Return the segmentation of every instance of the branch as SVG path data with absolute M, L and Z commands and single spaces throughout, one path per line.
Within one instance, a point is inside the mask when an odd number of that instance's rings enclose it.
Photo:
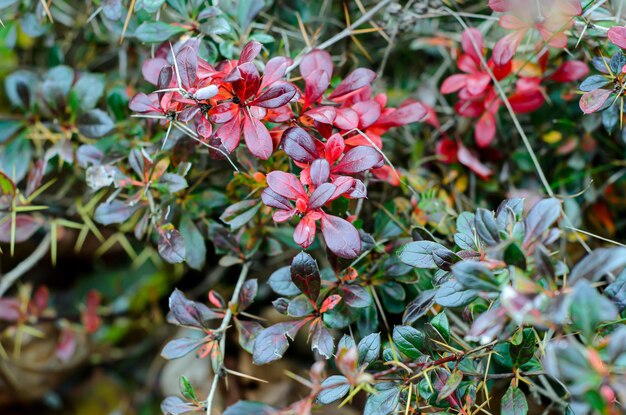
M 244 262 L 233 293 L 230 301 L 228 305 L 226 313 L 219 328 L 215 331 L 223 334 L 220 343 L 220 350 L 223 356 L 225 349 L 226 331 L 233 316 L 232 309 L 237 306 L 240 292 L 246 279 L 249 269 L 249 262 Z M 215 373 L 209 394 L 208 393 L 206 404 L 206 414 L 211 415 L 212 404 L 220 377 L 220 373 Z
M 23 274 L 27 272 L 47 253 L 51 243 L 51 236 L 49 232 L 40 243 L 38 247 L 31 253 L 31 255 L 24 260 L 13 269 L 2 277 L 0 281 L 0 299 L 4 294 Z

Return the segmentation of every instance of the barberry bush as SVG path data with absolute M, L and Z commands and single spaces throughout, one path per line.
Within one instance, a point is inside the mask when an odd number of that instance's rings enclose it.
M 626 233 L 622 216 L 626 205 L 624 102 L 626 85 L 626 4 L 618 0 L 337 2 L 160 0 L 0 0 L 0 43 L 3 110 L 0 119 L 0 407 L 8 413 L 125 413 L 260 415 L 329 413 L 377 415 L 404 414 L 621 414 L 626 401 Z

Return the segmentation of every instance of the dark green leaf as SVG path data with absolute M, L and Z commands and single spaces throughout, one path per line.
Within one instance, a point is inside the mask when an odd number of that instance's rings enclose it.
M 422 355 L 422 350 L 424 350 L 425 338 L 424 334 L 420 331 L 410 326 L 396 326 L 394 329 L 392 338 L 395 346 L 406 356 L 414 359 Z
M 480 238 L 486 245 L 491 246 L 497 245 L 500 241 L 500 238 L 496 221 L 492 212 L 482 208 L 479 208 L 476 213 L 474 223 L 477 233 Z
M 526 271 L 527 264 L 525 254 L 522 250 L 517 244 L 513 242 L 508 245 L 505 250 L 504 255 L 504 260 L 507 265 L 514 266 Z
M 437 289 L 435 295 L 435 302 L 444 307 L 462 307 L 467 305 L 473 301 L 478 295 L 478 291 L 464 288 L 458 281 L 451 279 L 446 282 Z
M 180 224 L 180 232 L 184 240 L 185 245 L 191 248 L 186 250 L 186 256 L 185 260 L 190 267 L 197 270 L 201 270 L 204 266 L 206 258 L 206 246 L 204 238 L 192 220 L 189 215 L 183 215 Z
M 449 251 L 447 248 L 437 243 L 429 241 L 418 241 L 416 242 L 410 242 L 399 249 L 398 254 L 401 261 L 406 264 L 421 269 L 432 269 L 437 268 L 437 264 L 436 264 L 432 254 L 435 250 Z
M 574 327 L 580 330 L 587 340 L 591 341 L 598 327 L 599 323 L 606 321 L 611 321 L 617 319 L 618 313 L 616 306 L 607 298 L 602 295 L 585 280 L 580 280 L 574 287 L 570 309 L 572 322 Z
M 321 390 L 317 397 L 317 402 L 323 405 L 327 405 L 344 397 L 348 393 L 350 386 L 347 382 L 346 377 L 339 375 L 333 375 L 324 380 L 321 384 Z
M 160 43 L 165 41 L 178 34 L 184 33 L 186 29 L 180 26 L 175 26 L 162 22 L 144 22 L 139 26 L 135 32 L 135 36 L 139 41 L 147 43 Z
M 272 273 L 268 281 L 270 286 L 277 294 L 287 296 L 294 296 L 300 293 L 300 291 L 296 285 L 292 282 L 291 278 L 290 267 L 286 266 L 279 269 Z
M 502 415 L 526 415 L 528 411 L 528 405 L 524 394 L 518 387 L 511 385 L 503 395 L 501 406 L 502 406 L 501 411 Z
M 527 247 L 534 242 L 549 228 L 554 224 L 561 214 L 561 202 L 557 199 L 549 198 L 551 199 L 544 199 L 535 204 L 528 214 L 524 221 L 525 229 L 524 241 L 523 242 L 524 247 Z
M 115 128 L 115 124 L 108 114 L 99 109 L 93 109 L 80 116 L 77 122 L 77 126 L 80 133 L 89 138 L 100 138 L 108 134 Z
M 422 316 L 431 308 L 435 301 L 435 290 L 429 290 L 423 292 L 417 297 L 412 301 L 407 306 L 402 319 L 403 324 L 411 324 L 416 321 Z
M 359 360 L 358 362 L 360 366 L 363 365 L 367 366 L 374 362 L 378 358 L 380 354 L 381 344 L 381 340 L 380 333 L 372 333 L 365 337 L 359 342 L 358 347 Z
M 377 392 L 369 396 L 364 409 L 363 415 L 390 415 L 396 408 L 399 402 L 401 388 L 393 384 L 378 384 L 375 388 Z
M 514 366 L 518 368 L 530 360 L 534 355 L 536 348 L 536 337 L 533 329 L 528 328 L 518 332 L 519 338 L 519 342 L 512 343 L 509 348 L 509 352 Z
M 611 273 L 615 274 L 622 270 L 626 265 L 626 248 L 622 247 L 615 247 L 611 248 L 600 248 L 593 251 L 574 266 L 568 279 L 571 285 L 580 280 L 596 281 L 606 274 Z
M 481 291 L 499 291 L 499 285 L 497 280 L 487 266 L 480 262 L 474 261 L 464 261 L 456 264 L 453 268 L 453 274 L 459 284 L 466 288 Z

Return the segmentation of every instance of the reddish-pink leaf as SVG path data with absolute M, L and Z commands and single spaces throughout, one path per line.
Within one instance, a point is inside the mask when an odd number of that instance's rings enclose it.
M 297 90 L 291 83 L 285 82 L 277 82 L 272 85 L 248 105 L 266 108 L 276 108 L 287 104 L 296 94 Z
M 358 114 L 359 118 L 359 128 L 363 130 L 373 124 L 378 120 L 381 115 L 381 108 L 379 103 L 374 100 L 369 100 L 365 101 L 361 101 L 354 104 L 351 108 Z
M 354 186 L 355 180 L 354 178 L 347 176 L 338 176 L 333 182 L 337 188 L 334 193 L 331 197 L 331 201 L 351 191 Z
M 317 188 L 310 197 L 308 208 L 311 209 L 316 209 L 320 208 L 329 201 L 336 190 L 336 186 L 331 183 L 324 183 Z
M 177 53 L 176 58 L 181 83 L 183 88 L 188 89 L 193 85 L 196 79 L 197 67 L 198 67 L 197 58 L 197 52 L 190 46 L 185 46 Z
M 525 34 L 525 31 L 517 31 L 507 35 L 499 40 L 494 47 L 492 55 L 492 58 L 496 65 L 501 66 L 508 64 L 511 60 L 520 44 Z
M 590 114 L 595 112 L 602 108 L 605 103 L 609 98 L 613 92 L 611 90 L 603 89 L 598 89 L 593 91 L 585 93 L 581 98 L 579 104 L 582 111 L 586 114 Z
M 315 141 L 305 130 L 297 126 L 288 128 L 283 134 L 282 139 L 282 146 L 285 153 L 295 161 L 307 163 L 311 163 L 320 157 Z
M 15 220 L 15 231 L 14 240 L 17 244 L 23 242 L 29 239 L 41 226 L 41 221 L 34 218 L 26 214 L 17 214 Z M 0 224 L 0 242 L 5 243 L 11 242 L 11 226 L 13 222 L 9 216 L 8 220 L 3 220 Z
M 241 127 L 240 116 L 238 112 L 234 118 L 220 126 L 215 133 L 215 137 L 221 140 L 223 146 L 229 153 L 235 150 L 239 144 L 241 136 Z
M 543 95 L 540 90 L 530 90 L 532 91 L 520 92 L 515 93 L 509 97 L 509 101 L 514 111 L 519 114 L 527 113 L 535 111 L 541 107 L 544 103 L 545 99 Z
M 483 40 L 482 33 L 478 29 L 474 28 L 468 28 L 463 32 L 462 37 L 462 48 L 465 53 L 470 56 L 478 63 L 480 62 L 480 56 L 482 56 L 483 50 Z M 475 48 L 474 43 L 476 46 Z
M 495 136 L 496 130 L 495 119 L 494 115 L 489 112 L 485 112 L 480 118 L 476 124 L 474 132 L 475 140 L 479 147 L 485 147 L 489 145 L 493 140 Z
M 275 192 L 270 188 L 266 188 L 262 193 L 261 197 L 264 204 L 267 206 L 283 210 L 291 210 L 292 207 L 288 199 L 282 196 Z
M 407 101 L 400 106 L 399 108 L 384 112 L 375 125 L 382 125 L 390 127 L 395 127 L 410 124 L 416 122 L 424 121 L 429 114 L 428 108 L 422 103 L 414 101 Z
M 256 67 L 253 63 L 247 62 L 233 69 L 223 80 L 231 83 L 234 92 L 240 100 L 241 102 L 245 102 L 249 98 L 258 92 L 260 85 L 260 76 Z
M 211 137 L 213 132 L 213 127 L 210 121 L 208 120 L 203 116 L 200 116 L 197 125 L 196 130 L 199 136 L 208 141 Z
M 327 106 L 319 107 L 309 110 L 302 115 L 309 117 L 314 120 L 320 123 L 325 124 L 332 124 L 335 120 L 337 116 L 336 110 L 332 107 Z
M 273 171 L 267 174 L 267 182 L 269 187 L 276 193 L 288 199 L 293 200 L 300 198 L 308 199 L 304 187 L 295 175 L 293 174 L 280 171 Z
M 222 124 L 227 122 L 237 115 L 240 110 L 239 106 L 230 102 L 226 102 L 218 105 L 209 111 L 209 117 L 212 122 L 218 124 Z
M 468 167 L 479 176 L 484 179 L 486 179 L 492 175 L 492 170 L 480 162 L 466 147 L 461 144 L 459 144 L 457 156 L 460 163 Z
M 335 294 L 330 296 L 325 299 L 320 308 L 320 313 L 323 313 L 331 310 L 335 308 L 337 304 L 341 301 L 342 297 L 339 295 Z
M 336 166 L 332 169 L 334 174 L 357 174 L 373 168 L 381 167 L 384 163 L 383 157 L 375 148 L 367 146 L 359 146 L 353 148 L 346 152 L 344 156 Z
M 294 230 L 293 238 L 295 242 L 303 248 L 308 248 L 313 242 L 315 237 L 316 231 L 316 220 L 309 215 L 303 217 Z
M 333 124 L 338 128 L 344 130 L 350 130 L 354 129 L 358 127 L 359 120 L 359 116 L 357 112 L 350 108 L 337 108 L 336 111 L 336 116 Z
M 142 74 L 145 80 L 150 83 L 154 85 L 158 85 L 161 71 L 163 68 L 169 66 L 168 60 L 161 58 L 153 58 L 145 60 L 142 66 Z
M 247 114 L 244 115 L 243 130 L 243 135 L 246 144 L 251 153 L 261 159 L 266 160 L 270 157 L 273 151 L 273 141 L 266 126 L 258 119 Z
M 322 70 L 328 73 L 329 77 L 332 76 L 333 70 L 333 66 L 332 59 L 329 53 L 323 50 L 315 49 L 304 56 L 300 64 L 300 72 L 302 76 L 306 79 L 310 74 L 316 70 Z
M 237 64 L 241 65 L 245 63 L 251 62 L 257 57 L 260 52 L 262 48 L 261 42 L 253 41 L 249 41 L 243 48 L 241 52 L 240 57 Z
M 312 104 L 318 101 L 326 91 L 330 83 L 330 77 L 329 73 L 321 69 L 317 69 L 305 78 L 305 99 L 303 108 L 308 108 Z
M 489 0 L 488 6 L 494 11 L 499 12 L 504 12 L 509 11 L 512 7 L 514 3 L 510 0 Z
M 557 82 L 563 82 L 561 83 L 578 81 L 584 77 L 589 73 L 589 69 L 586 63 L 582 61 L 578 60 L 571 60 L 563 63 L 549 78 Z
M 344 97 L 348 94 L 352 93 L 370 84 L 376 77 L 376 73 L 370 69 L 362 68 L 358 68 L 350 73 L 337 87 L 329 97 L 331 99 Z
M 309 172 L 310 177 L 312 182 L 315 186 L 319 186 L 327 182 L 330 176 L 330 165 L 328 161 L 324 158 L 319 158 L 321 159 L 314 160 L 310 167 Z
M 478 96 L 483 94 L 491 82 L 491 79 L 489 75 L 485 73 L 476 73 L 467 76 L 467 82 L 466 84 L 467 90 L 471 95 Z
M 626 27 L 622 27 L 616 26 L 609 29 L 608 33 L 608 37 L 611 42 L 623 49 L 626 49 Z
M 145 93 L 139 93 L 133 97 L 129 104 L 129 108 L 133 111 L 138 113 L 157 112 L 161 111 L 158 101 L 157 95 L 155 94 L 146 95 Z
M 456 92 L 465 87 L 467 83 L 467 79 L 468 75 L 464 74 L 456 74 L 447 78 L 442 84 L 440 90 L 442 94 L 448 94 Z
M 275 57 L 270 59 L 265 66 L 265 68 L 262 79 L 260 89 L 262 89 L 283 78 L 286 72 L 288 67 L 292 64 L 292 60 L 286 57 Z
M 331 215 L 324 214 L 321 219 L 321 226 L 324 239 L 329 250 L 339 257 L 349 259 L 357 257 L 361 250 L 361 241 L 359 233 L 353 225 L 344 219 Z

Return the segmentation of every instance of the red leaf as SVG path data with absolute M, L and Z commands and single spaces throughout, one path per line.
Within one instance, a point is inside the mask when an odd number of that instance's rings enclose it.
M 303 77 L 306 78 L 311 75 L 312 72 L 316 70 L 322 70 L 326 72 L 329 76 L 332 76 L 333 70 L 333 65 L 331 55 L 327 52 L 323 50 L 316 49 L 305 55 L 302 60 L 300 64 L 300 72 Z
M 259 120 L 245 113 L 243 127 L 243 133 L 245 142 L 251 153 L 261 159 L 266 160 L 270 157 L 273 151 L 273 142 L 266 126 Z
M 235 117 L 218 128 L 214 136 L 221 140 L 223 146 L 229 153 L 235 150 L 239 144 L 241 135 L 241 127 L 240 116 L 238 112 Z
M 245 63 L 252 62 L 258 55 L 261 51 L 262 47 L 261 43 L 254 41 L 250 41 L 243 47 L 238 61 L 238 65 L 241 65 Z
M 516 31 L 509 34 L 499 40 L 496 44 L 493 50 L 492 54 L 492 58 L 496 64 L 496 65 L 501 66 L 508 64 L 511 60 L 520 44 L 525 34 L 525 31 Z
M 267 182 L 269 187 L 276 193 L 290 200 L 294 200 L 301 198 L 308 200 L 308 197 L 303 186 L 296 176 L 290 173 L 279 171 L 273 171 L 267 174 Z
M 582 111 L 586 114 L 590 114 L 595 112 L 602 108 L 602 107 L 611 95 L 613 91 L 605 89 L 598 89 L 593 91 L 585 93 L 581 98 L 579 104 Z
M 305 249 L 309 247 L 313 242 L 315 237 L 316 231 L 316 220 L 309 215 L 303 217 L 294 230 L 294 234 L 293 238 L 296 243 Z
M 220 124 L 226 123 L 232 119 L 240 111 L 240 107 L 230 102 L 226 102 L 218 105 L 210 110 L 208 114 L 210 119 L 213 123 Z
M 589 73 L 589 69 L 587 65 L 583 61 L 577 60 L 571 60 L 563 63 L 549 78 L 557 82 L 561 82 L 561 83 L 578 81 L 584 77 Z
M 158 98 L 156 94 L 147 95 L 144 93 L 139 93 L 133 97 L 129 104 L 129 110 L 139 113 L 156 112 L 162 112 L 158 103 Z
M 333 107 L 323 106 L 316 108 L 312 109 L 304 113 L 303 116 L 309 117 L 314 120 L 320 123 L 327 124 L 332 124 L 338 115 L 336 111 Z
M 357 174 L 373 168 L 381 167 L 384 162 L 382 155 L 375 148 L 367 146 L 359 146 L 353 148 L 346 152 L 344 156 L 337 165 L 333 169 L 333 173 L 342 174 Z
M 337 87 L 329 97 L 330 99 L 341 98 L 362 88 L 370 84 L 376 77 L 376 73 L 369 69 L 363 68 L 358 68 L 350 73 Z
M 458 91 L 466 86 L 467 82 L 468 75 L 464 74 L 456 74 L 447 78 L 442 84 L 440 90 L 442 94 L 449 94 Z
M 335 307 L 341 300 L 342 299 L 340 295 L 335 294 L 330 296 L 326 298 L 322 304 L 320 309 L 320 313 L 324 313 L 331 310 L 335 308 Z
M 319 158 L 321 159 L 314 160 L 310 167 L 309 172 L 310 177 L 312 182 L 315 186 L 319 186 L 327 182 L 330 176 L 330 165 L 328 161 L 323 158 Z
M 354 129 L 358 127 L 359 119 L 358 113 L 350 108 L 338 108 L 336 111 L 336 116 L 334 121 L 334 125 L 338 128 L 345 130 L 350 130 Z
M 324 204 L 330 200 L 337 188 L 334 184 L 330 183 L 323 183 L 316 189 L 310 197 L 308 208 L 311 209 L 316 209 L 321 208 Z
M 382 125 L 390 127 L 395 127 L 410 124 L 415 122 L 426 121 L 425 119 L 429 114 L 428 108 L 422 103 L 414 101 L 407 101 L 398 108 L 383 114 L 377 122 L 376 125 Z M 432 114 L 436 123 L 436 115 L 433 110 Z
M 266 108 L 276 108 L 287 104 L 296 94 L 297 90 L 293 85 L 287 82 L 280 82 L 272 85 L 248 105 Z
M 198 63 L 197 62 L 197 52 L 190 46 L 185 46 L 180 50 L 176 56 L 176 60 L 181 81 L 182 87 L 188 89 L 195 83 Z
M 489 145 L 493 140 L 495 136 L 496 130 L 495 119 L 494 115 L 489 112 L 485 112 L 478 121 L 475 127 L 474 135 L 476 142 L 479 147 L 485 147 Z
M 361 101 L 354 104 L 351 108 L 358 114 L 359 118 L 359 127 L 362 131 L 373 124 L 378 120 L 381 115 L 381 108 L 379 104 L 374 100 L 369 100 L 365 101 Z
M 329 73 L 321 69 L 317 69 L 305 78 L 305 99 L 303 108 L 308 108 L 312 104 L 318 101 L 326 91 L 330 83 L 330 77 Z
M 492 174 L 492 170 L 487 167 L 478 160 L 466 147 L 459 143 L 459 147 L 457 155 L 460 163 L 468 167 L 479 176 L 484 179 L 487 179 Z
M 282 143 L 283 149 L 287 155 L 297 162 L 311 163 L 320 157 L 317 147 L 313 138 L 303 129 L 297 126 L 288 128 L 283 134 Z
M 286 57 L 274 57 L 267 62 L 263 75 L 261 84 L 260 89 L 263 89 L 268 86 L 284 77 L 288 67 L 292 64 L 292 60 Z
M 313 302 L 317 301 L 321 288 L 321 278 L 318 266 L 314 258 L 306 252 L 300 252 L 292 261 L 290 269 L 291 280 L 302 293 Z
M 480 65 L 480 57 L 483 53 L 483 40 L 482 33 L 478 29 L 474 28 L 468 28 L 463 32 L 462 37 L 462 48 L 465 53 L 473 58 L 476 63 Z M 476 47 L 473 45 L 476 44 Z
M 626 27 L 612 27 L 608 32 L 608 37 L 611 42 L 623 49 L 626 49 Z
M 527 113 L 535 111 L 541 107 L 544 103 L 545 99 L 542 93 L 538 90 L 533 90 L 535 91 L 519 92 L 514 94 L 509 97 L 509 101 L 513 109 L 516 113 L 521 114 Z
M 260 76 L 256 67 L 253 63 L 247 62 L 233 69 L 223 80 L 231 83 L 234 92 L 240 100 L 241 102 L 245 102 L 249 98 L 258 92 L 260 85 Z
M 169 66 L 168 60 L 161 58 L 154 58 L 152 59 L 148 59 L 143 63 L 142 68 L 142 74 L 145 80 L 150 83 L 154 85 L 158 85 L 161 71 L 163 68 Z
M 353 225 L 345 220 L 335 216 L 324 214 L 321 219 L 321 226 L 324 239 L 329 250 L 339 257 L 349 259 L 357 257 L 361 250 L 361 241 L 359 233 Z

